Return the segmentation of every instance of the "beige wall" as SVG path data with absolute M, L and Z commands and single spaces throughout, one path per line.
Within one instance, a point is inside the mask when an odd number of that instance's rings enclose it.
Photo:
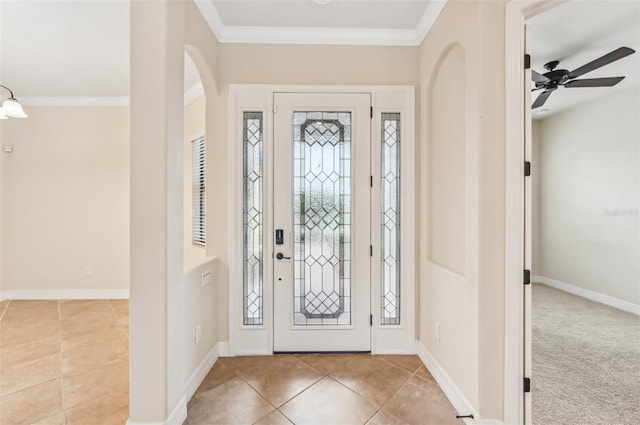
M 131 3 L 131 280 L 130 422 L 163 422 L 172 414 L 175 421 L 186 415 L 185 382 L 191 377 L 193 365 L 200 365 L 217 340 L 216 307 L 218 284 L 227 282 L 224 270 L 215 269 L 213 284 L 202 288 L 196 276 L 189 274 L 185 286 L 184 263 L 184 143 L 183 62 L 185 47 L 198 69 L 206 95 L 205 127 L 207 143 L 207 193 L 211 200 L 226 200 L 227 188 L 212 185 L 216 178 L 217 151 L 222 143 L 215 131 L 227 122 L 218 119 L 217 94 L 218 43 L 194 3 L 160 0 L 153 2 L 136 1 Z M 226 204 L 221 202 L 219 209 L 209 207 L 207 214 L 207 256 L 217 256 L 219 247 L 226 246 L 226 234 L 220 231 L 226 224 L 216 215 Z M 194 346 L 187 327 L 202 321 L 203 340 L 200 347 Z M 151 149 L 151 155 L 143 155 Z M 152 183 L 150 190 L 144 188 Z
M 186 105 L 184 109 L 185 118 L 184 119 L 184 257 L 185 271 L 201 263 L 206 259 L 206 248 L 201 245 L 193 243 L 192 221 L 193 211 L 192 186 L 193 182 L 193 156 L 192 141 L 204 136 L 205 134 L 205 114 L 206 100 L 203 94 Z
M 419 58 L 420 85 L 419 184 L 419 258 L 433 258 L 434 243 L 440 251 L 436 262 L 424 260 L 419 267 L 420 305 L 420 341 L 453 380 L 482 418 L 503 418 L 504 352 L 504 171 L 504 92 L 504 1 L 482 2 L 450 0 L 420 47 Z M 437 232 L 431 232 L 434 217 L 446 229 L 466 225 L 464 237 L 453 230 L 454 240 L 445 241 Z M 452 173 L 432 163 L 432 154 L 445 158 L 458 173 Z M 442 86 L 452 86 L 452 96 L 448 97 Z M 445 187 L 444 193 L 432 186 L 437 182 Z M 436 325 L 440 324 L 440 341 L 436 336 Z M 440 206 L 430 206 L 430 202 L 443 201 Z M 463 185 L 460 175 L 465 172 Z
M 229 83 L 292 84 L 342 84 L 365 85 L 396 84 L 415 84 L 417 77 L 417 48 L 411 47 L 334 46 L 310 45 L 273 45 L 221 44 L 220 49 L 220 83 L 225 93 Z
M 640 305 L 640 219 L 638 211 L 640 204 L 640 86 L 636 84 L 624 90 L 546 118 L 538 123 L 540 200 L 539 205 L 539 253 L 536 274 L 634 304 Z
M 3 291 L 3 252 L 3 236 L 4 232 L 3 229 L 4 219 L 3 221 L 4 214 L 3 189 L 4 185 L 3 168 L 3 160 L 0 156 L 0 301 L 4 300 Z M 2 139 L 3 128 L 2 121 L 4 120 L 0 120 L 0 147 L 3 146 Z M 0 155 L 4 154 L 0 151 Z
M 417 48 L 411 47 L 322 46 L 285 45 L 220 44 L 219 86 L 220 94 L 218 101 L 219 120 L 215 130 L 215 139 L 226 142 L 219 145 L 214 159 L 216 179 L 212 184 L 218 194 L 226 193 L 229 182 L 227 141 L 228 93 L 229 84 L 285 84 L 324 85 L 417 85 Z M 216 213 L 221 239 L 224 234 L 224 244 L 216 247 L 216 257 L 220 258 L 219 270 L 228 270 L 228 253 L 227 240 L 228 218 L 226 209 Z M 219 306 L 219 340 L 228 340 L 228 288 L 220 279 Z M 224 198 L 224 206 L 228 205 L 228 198 Z M 214 202 L 220 202 L 218 198 L 213 199 L 208 196 Z
M 98 290 L 128 290 L 129 236 L 128 210 L 129 206 L 129 134 L 128 107 L 27 107 L 30 118 L 5 120 L 1 127 L 3 144 L 15 147 L 12 153 L 2 153 L 2 202 L 3 206 L 2 237 L 2 269 L 3 291 Z
M 185 271 L 184 280 L 184 335 L 183 333 L 185 352 L 185 384 L 189 385 L 189 380 L 212 349 L 218 341 L 216 324 L 217 318 L 216 292 L 217 290 L 215 282 L 203 287 L 201 285 L 201 274 L 206 271 L 211 271 L 214 276 L 217 272 L 217 260 L 209 259 L 202 262 Z M 202 331 L 202 338 L 199 342 L 195 343 L 195 328 L 200 324 Z
M 465 212 L 466 143 L 465 78 L 465 50 L 457 43 L 442 57 L 437 72 L 428 88 L 427 113 L 431 116 L 425 130 L 428 135 L 427 139 L 426 154 L 427 165 L 425 169 L 428 185 L 427 196 L 428 216 L 428 257 L 431 261 L 456 273 L 464 276 L 466 267 L 465 248 L 466 227 Z

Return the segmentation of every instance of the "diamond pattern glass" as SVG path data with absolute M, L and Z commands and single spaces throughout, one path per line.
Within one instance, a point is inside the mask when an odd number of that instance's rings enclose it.
M 263 116 L 262 112 L 245 112 L 243 130 L 244 155 L 243 162 L 243 191 L 244 197 L 243 220 L 243 234 L 244 238 L 243 249 L 243 325 L 263 325 L 263 319 Z
M 294 169 L 293 173 L 294 187 L 293 215 L 294 239 L 293 259 L 294 263 L 294 326 L 334 326 L 351 324 L 351 125 L 351 112 L 294 112 Z
M 381 169 L 381 274 L 381 325 L 400 325 L 400 319 L 400 113 L 382 113 L 382 137 L 381 150 L 382 154 Z

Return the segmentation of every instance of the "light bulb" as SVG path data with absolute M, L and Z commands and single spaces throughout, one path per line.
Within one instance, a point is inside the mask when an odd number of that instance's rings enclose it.
M 9 117 L 20 118 L 26 118 L 27 116 L 22 107 L 15 98 L 11 98 L 4 101 L 2 105 L 2 110 L 3 114 Z

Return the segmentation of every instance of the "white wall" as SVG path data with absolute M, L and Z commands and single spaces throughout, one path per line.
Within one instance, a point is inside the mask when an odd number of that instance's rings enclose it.
M 129 286 L 129 214 L 129 151 L 129 120 L 127 107 L 25 107 L 29 115 L 26 119 L 3 120 L 1 129 L 3 144 L 14 146 L 13 153 L 1 153 L 2 169 L 2 278 L 5 297 L 34 295 L 47 293 L 55 298 L 57 293 L 52 291 L 88 291 L 89 296 L 126 296 Z
M 540 255 L 541 250 L 540 241 L 540 173 L 541 169 L 540 156 L 540 132 L 541 120 L 532 120 L 532 129 L 531 133 L 532 139 L 532 169 L 531 173 L 532 183 L 532 242 L 531 246 L 532 252 L 532 258 L 531 271 L 532 275 L 537 276 L 540 274 L 540 268 L 541 264 Z
M 539 254 L 536 274 L 634 304 L 640 303 L 640 86 L 636 85 L 593 102 L 574 108 L 542 120 L 538 126 L 540 198 L 539 205 Z

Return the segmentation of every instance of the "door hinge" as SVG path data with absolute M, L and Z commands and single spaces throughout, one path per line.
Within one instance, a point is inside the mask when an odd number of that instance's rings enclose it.
M 370 245 L 370 255 L 372 258 L 373 254 L 373 247 L 374 246 Z
M 273 112 L 274 114 L 277 113 L 278 109 L 277 105 L 274 105 L 273 108 Z
M 524 57 L 524 69 L 526 70 L 531 68 L 531 57 L 529 54 L 525 54 Z
M 531 162 L 527 161 L 525 161 L 524 166 L 524 175 L 527 176 L 531 176 Z
M 526 286 L 527 285 L 531 283 L 531 274 L 530 270 L 524 270 L 523 282 Z
M 373 187 L 373 176 L 370 176 L 370 187 Z
M 531 390 L 531 382 L 530 378 L 526 377 L 524 379 L 524 391 L 525 393 L 529 393 Z
M 370 315 L 370 326 L 374 325 L 373 324 L 373 317 L 371 313 Z
M 370 117 L 372 120 L 373 116 L 373 108 L 371 105 L 370 110 Z

